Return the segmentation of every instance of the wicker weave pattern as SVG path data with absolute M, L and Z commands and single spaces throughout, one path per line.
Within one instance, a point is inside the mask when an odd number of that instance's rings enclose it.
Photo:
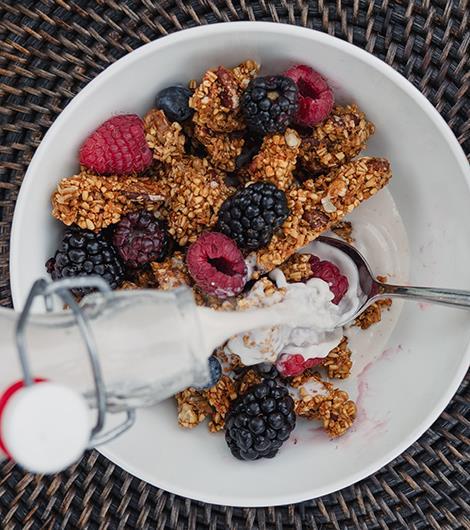
M 468 64 L 470 41 L 469 21 L 470 11 L 466 0 L 333 0 L 184 0 L 96 0 L 0 1 L 0 135 L 0 305 L 11 305 L 8 277 L 8 241 L 15 200 L 26 168 L 45 131 L 71 98 L 104 68 L 128 52 L 160 36 L 195 25 L 234 20 L 266 20 L 301 25 L 327 32 L 364 48 L 393 66 L 424 93 L 447 121 L 466 151 L 470 152 L 470 140 Z M 117 468 L 95 452 L 88 454 L 78 465 L 59 475 L 40 479 L 23 473 L 9 463 L 0 468 L 0 529 L 5 530 L 52 529 L 235 529 L 282 529 L 469 528 L 468 457 L 468 379 L 451 404 L 429 431 L 405 453 L 367 480 L 334 494 L 294 506 L 260 509 L 241 509 L 208 505 L 175 496 L 147 485 Z

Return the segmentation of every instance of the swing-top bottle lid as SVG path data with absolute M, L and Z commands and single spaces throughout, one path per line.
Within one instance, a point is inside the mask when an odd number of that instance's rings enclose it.
M 0 420 L 1 441 L 13 460 L 27 471 L 46 474 L 59 472 L 77 461 L 82 455 L 89 444 L 91 433 L 91 421 L 89 409 L 83 397 L 65 386 L 49 382 L 42 382 L 18 390 L 9 398 L 1 413 Z

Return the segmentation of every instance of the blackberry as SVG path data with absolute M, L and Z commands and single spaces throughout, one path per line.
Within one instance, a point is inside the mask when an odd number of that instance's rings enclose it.
M 96 233 L 73 226 L 66 230 L 55 256 L 46 262 L 46 267 L 53 280 L 97 275 L 106 280 L 112 289 L 117 289 L 125 277 L 123 267 L 115 250 L 103 232 Z M 78 296 L 82 296 L 88 293 L 93 289 L 74 289 L 73 293 Z
M 192 95 L 192 91 L 184 86 L 178 85 L 168 87 L 162 90 L 157 94 L 155 102 L 156 108 L 163 110 L 168 119 L 173 122 L 182 122 L 190 118 L 194 112 L 189 106 L 189 100 Z
M 241 460 L 256 460 L 262 458 L 271 458 L 275 456 L 282 445 L 289 437 L 295 427 L 296 419 L 294 408 L 294 402 L 286 387 L 278 385 L 275 381 L 269 379 L 251 388 L 234 402 L 228 413 L 225 426 L 225 437 L 229 448 L 234 456 Z
M 267 362 L 266 362 L 255 365 L 254 367 L 257 372 L 263 379 L 267 379 L 276 380 L 280 377 L 280 375 L 275 365 Z
M 217 230 L 233 239 L 241 249 L 254 250 L 267 245 L 270 241 L 274 232 L 285 220 L 289 214 L 285 193 L 266 181 L 252 184 L 231 196 L 222 205 L 218 214 Z
M 241 104 L 246 125 L 253 132 L 260 135 L 264 135 L 279 132 L 284 132 L 287 127 L 293 120 L 298 110 L 299 101 L 297 84 L 290 77 L 280 76 L 268 76 L 266 77 L 259 77 L 252 80 L 243 94 Z
M 171 239 L 162 222 L 156 219 L 153 214 L 142 209 L 141 211 L 128 214 L 122 218 L 120 222 L 116 225 L 113 236 L 113 241 L 114 245 L 125 265 L 133 270 L 141 267 L 148 263 L 155 261 L 162 261 L 167 255 L 171 247 Z

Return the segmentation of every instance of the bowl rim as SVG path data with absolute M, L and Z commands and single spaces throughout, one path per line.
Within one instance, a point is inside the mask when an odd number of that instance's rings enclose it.
M 453 133 L 443 118 L 423 94 L 403 76 L 383 61 L 353 44 L 319 31 L 303 27 L 272 22 L 242 21 L 211 24 L 182 30 L 155 40 L 140 47 L 125 55 L 106 68 L 91 81 L 71 100 L 57 117 L 44 136 L 33 157 L 26 173 L 18 195 L 12 223 L 10 241 L 10 281 L 13 304 L 17 310 L 21 305 L 21 293 L 14 278 L 18 269 L 18 251 L 22 220 L 25 210 L 22 205 L 28 193 L 32 178 L 55 139 L 55 132 L 81 102 L 107 78 L 128 66 L 131 62 L 153 53 L 155 49 L 161 50 L 166 47 L 189 40 L 200 34 L 214 35 L 226 32 L 230 26 L 230 31 L 274 33 L 285 36 L 295 35 L 331 46 L 368 64 L 380 72 L 410 96 L 440 130 L 470 187 L 470 169 L 464 152 Z M 261 496 L 257 498 L 235 495 L 231 499 L 215 494 L 208 494 L 164 480 L 157 480 L 140 469 L 136 469 L 113 452 L 112 448 L 100 447 L 99 452 L 129 473 L 148 483 L 181 496 L 213 504 L 247 507 L 257 507 L 295 503 L 329 494 L 351 485 L 373 474 L 398 456 L 414 443 L 437 419 L 455 394 L 466 373 L 470 359 L 470 343 L 451 383 L 434 408 L 399 444 L 357 472 L 344 476 L 327 486 L 305 491 L 303 494 L 277 495 L 267 499 Z

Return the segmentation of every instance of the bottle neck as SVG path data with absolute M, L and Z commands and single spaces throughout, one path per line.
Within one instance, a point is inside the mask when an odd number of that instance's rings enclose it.
M 84 300 L 82 310 L 87 317 L 96 345 L 107 391 L 107 406 L 109 410 L 120 410 L 153 404 L 188 386 L 205 383 L 209 379 L 207 361 L 212 351 L 205 351 L 200 326 L 195 313 L 196 307 L 190 289 L 179 289 L 171 292 L 151 291 L 119 291 L 106 296 L 94 295 Z M 93 399 L 93 381 L 89 362 L 79 330 L 72 315 L 68 311 L 57 314 L 33 315 L 28 323 L 27 336 L 28 357 L 33 377 L 43 377 L 70 387 Z M 15 343 L 15 332 L 18 315 L 9 310 L 0 309 L 0 333 L 3 338 L 0 356 L 0 392 L 22 376 Z

